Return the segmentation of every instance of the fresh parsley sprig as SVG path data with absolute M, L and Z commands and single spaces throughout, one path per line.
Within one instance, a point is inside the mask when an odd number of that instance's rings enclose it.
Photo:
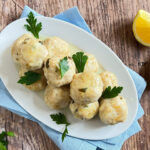
M 85 53 L 83 52 L 77 52 L 75 55 L 74 53 L 72 57 L 76 66 L 78 73 L 85 71 L 84 70 L 85 65 L 88 59 L 88 56 L 83 54 Z
M 42 29 L 42 23 L 40 22 L 41 23 L 37 23 L 37 20 L 34 16 L 32 12 L 30 12 L 27 19 L 26 20 L 28 24 L 26 24 L 24 25 L 27 31 L 31 32 L 36 38 L 39 38 L 39 33 Z
M 4 132 L 0 133 L 0 150 L 7 150 L 8 141 L 7 141 L 6 137 L 8 136 L 13 137 L 14 135 L 14 133 L 12 132 L 8 132 L 2 131 Z
M 121 92 L 123 88 L 123 87 L 118 86 L 120 87 L 115 87 L 111 88 L 111 86 L 108 86 L 102 94 L 102 96 L 100 97 L 105 98 L 113 98 L 119 95 L 120 92 L 121 94 Z
M 20 80 L 19 78 L 18 83 L 23 84 L 30 85 L 41 79 L 41 74 L 36 72 L 30 71 L 27 72 L 26 73 L 25 71 L 24 76 L 20 77 Z
M 68 134 L 68 129 L 67 128 L 70 124 L 67 120 L 64 114 L 60 113 L 56 114 L 52 114 L 49 116 L 53 119 L 52 120 L 56 122 L 56 124 L 60 125 L 61 124 L 65 124 L 65 129 L 62 135 L 62 143 L 64 141 L 64 137 L 65 139 L 67 132 Z
M 60 60 L 59 64 L 61 76 L 61 79 L 68 70 L 69 70 L 68 59 L 69 58 L 65 57 L 64 58 Z

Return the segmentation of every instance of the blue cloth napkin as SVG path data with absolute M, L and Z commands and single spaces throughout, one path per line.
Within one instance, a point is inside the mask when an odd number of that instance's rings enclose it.
M 131 136 L 135 134 L 141 130 L 141 129 L 138 123 L 138 119 L 144 114 L 144 112 L 140 104 L 139 103 L 138 112 L 136 118 L 132 125 L 125 132 L 119 136 L 110 139 L 95 141 L 88 140 L 84 140 L 68 136 L 67 137 L 62 144 L 61 133 L 58 132 L 53 130 L 37 120 L 29 114 L 21 107 L 18 105 L 9 93 L 5 87 L 2 81 L 0 79 L 0 106 L 1 106 L 19 115 L 36 122 L 40 125 L 45 132 L 55 143 L 61 150 L 112 150 L 120 150 L 124 141 L 128 139 Z M 91 32 L 85 21 L 80 14 L 80 13 L 77 7 L 74 7 L 61 13 L 53 17 L 55 18 L 63 20 L 71 23 L 74 24 L 90 33 L 92 33 Z M 127 67 L 128 70 L 134 81 L 137 90 L 138 96 L 139 101 L 140 99 L 146 86 L 146 83 L 144 79 L 135 72 Z M 35 15 L 40 15 L 33 10 L 27 6 L 25 6 L 22 14 L 21 17 L 26 17 L 31 10 Z

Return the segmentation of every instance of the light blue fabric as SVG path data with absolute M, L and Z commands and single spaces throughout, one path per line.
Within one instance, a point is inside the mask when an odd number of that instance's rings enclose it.
M 1 80 L 0 81 L 0 106 L 1 106 L 17 114 L 33 121 L 37 122 L 47 134 L 55 143 L 61 150 L 102 150 L 100 149 L 109 150 L 117 150 L 121 149 L 122 145 L 124 142 L 126 140 L 131 136 L 140 131 L 141 129 L 139 125 L 137 120 L 144 114 L 144 112 L 140 104 L 139 103 L 138 112 L 136 118 L 134 122 L 128 130 L 127 130 L 122 134 L 119 136 L 109 139 L 97 141 L 83 140 L 67 136 L 67 137 L 62 144 L 61 137 L 61 133 L 58 132 L 46 126 L 34 118 L 30 115 L 22 108 L 18 105 L 9 93 L 3 84 Z M 76 7 L 66 10 L 66 11 L 55 16 L 54 18 L 60 19 L 69 22 L 78 26 L 82 28 L 88 32 L 91 33 L 91 32 L 85 21 L 80 14 L 77 7 Z M 135 72 L 127 67 L 128 70 L 134 81 L 137 90 L 139 101 L 145 88 L 146 87 L 146 83 L 144 79 Z M 21 17 L 26 17 L 31 10 L 35 15 L 40 15 L 27 6 L 25 6 L 22 14 Z

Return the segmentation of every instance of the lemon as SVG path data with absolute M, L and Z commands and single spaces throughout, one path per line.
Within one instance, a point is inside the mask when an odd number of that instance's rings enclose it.
M 150 13 L 147 12 L 143 10 L 139 10 L 133 22 L 133 32 L 136 39 L 142 44 L 146 46 L 150 47 Z

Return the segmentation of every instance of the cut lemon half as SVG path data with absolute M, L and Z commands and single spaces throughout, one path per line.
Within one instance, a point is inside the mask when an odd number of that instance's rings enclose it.
M 146 46 L 150 47 L 150 13 L 147 12 L 143 10 L 139 10 L 133 22 L 133 32 L 136 39 L 142 44 Z

